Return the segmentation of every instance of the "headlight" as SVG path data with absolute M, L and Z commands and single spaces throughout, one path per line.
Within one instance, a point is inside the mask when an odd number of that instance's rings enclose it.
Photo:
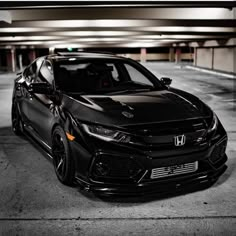
M 214 112 L 212 122 L 208 129 L 208 133 L 215 131 L 218 125 L 218 119 L 216 115 L 215 114 Z
M 130 142 L 131 138 L 132 137 L 123 132 L 109 129 L 105 128 L 101 126 L 90 125 L 82 124 L 82 126 L 86 132 L 90 135 L 106 141 L 112 141 L 126 143 Z

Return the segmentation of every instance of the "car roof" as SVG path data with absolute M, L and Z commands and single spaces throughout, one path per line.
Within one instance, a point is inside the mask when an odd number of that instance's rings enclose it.
M 46 58 L 48 59 L 57 60 L 55 61 L 65 60 L 73 57 L 79 59 L 79 58 L 88 59 L 126 59 L 123 57 L 121 57 L 111 53 L 101 52 L 58 52 L 60 53 L 48 55 Z

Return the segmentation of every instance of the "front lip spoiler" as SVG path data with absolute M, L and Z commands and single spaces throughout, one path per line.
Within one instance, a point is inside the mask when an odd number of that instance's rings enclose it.
M 170 193 L 175 192 L 186 189 L 194 189 L 194 188 L 212 184 L 226 171 L 227 167 L 225 164 L 216 171 L 212 172 L 204 172 L 200 175 L 191 178 L 181 179 L 181 180 L 177 178 L 171 181 L 163 183 L 158 182 L 156 183 L 142 183 L 134 185 L 100 184 L 92 184 L 80 179 L 81 178 L 76 178 L 76 182 L 87 191 L 91 191 L 98 194 L 103 195 L 110 196 L 114 195 L 127 196 L 133 196 L 148 195 L 166 193 Z

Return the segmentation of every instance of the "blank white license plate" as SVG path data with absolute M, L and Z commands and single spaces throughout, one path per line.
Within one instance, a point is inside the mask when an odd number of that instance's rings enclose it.
M 198 162 L 191 162 L 193 163 L 188 163 L 176 165 L 171 166 L 163 167 L 152 169 L 151 175 L 151 179 L 161 178 L 166 177 L 177 175 L 185 174 L 187 173 L 191 173 L 197 171 L 198 167 Z

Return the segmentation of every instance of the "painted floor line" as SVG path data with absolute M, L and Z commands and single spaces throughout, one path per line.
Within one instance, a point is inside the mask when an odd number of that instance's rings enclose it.
M 186 68 L 198 71 L 207 73 L 216 75 L 225 77 L 233 79 L 235 79 L 236 77 L 235 75 L 228 74 L 211 70 L 209 70 L 201 68 L 191 66 L 187 65 L 189 66 L 186 66 Z
M 128 220 L 132 221 L 141 220 L 196 220 L 215 219 L 236 219 L 236 215 L 231 215 L 227 216 L 223 215 L 225 216 L 195 216 L 175 217 L 139 217 L 141 218 L 135 217 L 127 217 L 122 218 L 118 217 L 113 218 L 99 217 L 101 218 L 83 217 L 72 217 L 48 218 L 44 217 L 40 218 L 0 218 L 0 221 L 68 221 L 72 220 L 89 221 L 105 221 Z
M 227 100 L 222 100 L 222 102 L 235 102 L 236 100 L 236 99 L 225 99 Z
M 202 92 L 202 90 L 197 88 L 193 88 L 194 90 L 198 92 Z
M 214 98 L 218 98 L 218 99 L 222 97 L 214 94 L 209 93 L 208 95 Z

